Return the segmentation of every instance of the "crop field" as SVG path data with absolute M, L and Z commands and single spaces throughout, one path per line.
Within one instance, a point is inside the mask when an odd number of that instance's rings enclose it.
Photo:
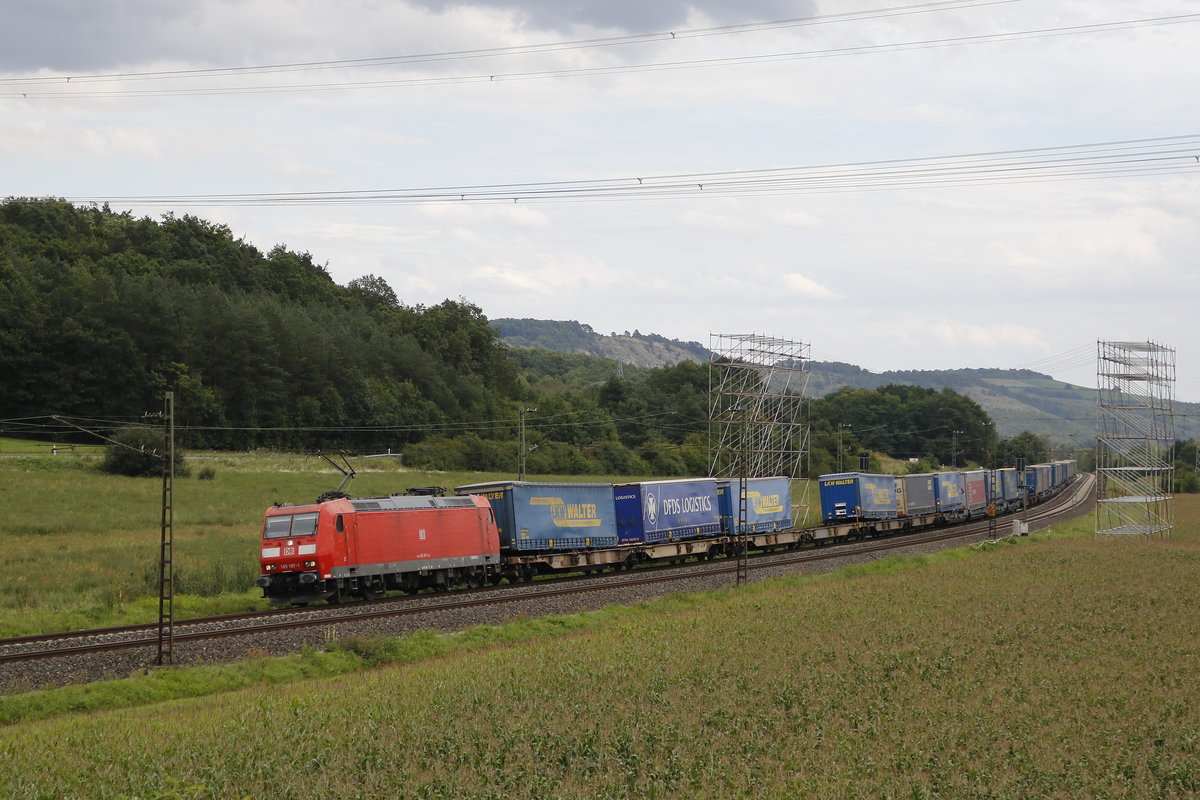
M 0 784 L 8 797 L 317 797 L 509 798 L 1040 797 L 1183 798 L 1200 793 L 1200 616 L 1195 588 L 1200 570 L 1200 504 L 1191 495 L 1177 499 L 1175 535 L 1162 539 L 1096 539 L 1087 516 L 1043 536 L 920 558 L 889 559 L 827 576 L 790 578 L 707 595 L 680 596 L 602 615 L 599 623 L 528 638 L 496 636 L 487 646 L 453 649 L 341 675 L 262 686 L 202 698 L 33 720 L 0 728 Z M 341 649 L 378 664 L 393 645 L 358 642 Z

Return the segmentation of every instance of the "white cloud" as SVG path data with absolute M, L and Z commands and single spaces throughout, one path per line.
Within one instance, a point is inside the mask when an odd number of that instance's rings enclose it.
M 822 220 L 816 215 L 806 210 L 795 208 L 778 210 L 770 215 L 770 223 L 781 226 L 800 228 L 817 228 L 823 225 Z
M 547 298 L 569 298 L 570 304 L 586 306 L 589 297 L 583 293 L 603 289 L 609 289 L 621 283 L 623 278 L 620 272 L 608 269 L 601 260 L 584 256 L 536 253 L 526 261 L 518 262 L 500 260 L 474 267 L 471 271 L 472 281 L 484 287 L 494 286 L 502 290 L 516 290 Z
M 443 204 L 419 206 L 419 214 L 431 220 L 443 224 L 452 224 L 461 229 L 469 225 L 510 225 L 521 228 L 544 228 L 550 225 L 550 217 L 542 208 L 526 203 L 502 203 L 481 205 L 465 203 L 448 203 Z
M 839 297 L 836 293 L 814 280 L 802 274 L 793 272 L 782 275 L 784 285 L 800 296 L 816 299 L 833 299 Z
M 701 210 L 685 210 L 679 214 L 678 219 L 681 225 L 688 227 L 734 234 L 749 234 L 761 231 L 764 227 L 761 221 L 751 219 L 741 215 L 717 213 L 709 209 Z

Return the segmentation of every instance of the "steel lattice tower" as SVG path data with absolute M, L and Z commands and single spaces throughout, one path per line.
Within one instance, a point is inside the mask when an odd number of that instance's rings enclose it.
M 1153 342 L 1114 342 L 1098 341 L 1097 381 L 1099 392 L 1098 413 L 1096 534 L 1168 535 L 1173 526 L 1171 505 L 1174 467 L 1173 453 L 1175 436 L 1172 402 L 1175 377 L 1175 350 Z
M 785 476 L 796 479 L 803 476 L 809 441 L 808 424 L 803 414 L 808 377 L 809 345 L 756 334 L 710 334 L 710 475 L 717 477 L 756 477 Z
M 746 581 L 746 478 L 784 476 L 795 480 L 805 476 L 809 449 L 809 428 L 804 413 L 808 377 L 809 346 L 803 343 L 755 334 L 710 334 L 710 411 L 709 418 L 710 476 L 738 480 L 739 584 Z M 798 525 L 806 522 L 808 513 L 808 486 L 805 482 L 801 497 L 792 500 L 792 518 Z

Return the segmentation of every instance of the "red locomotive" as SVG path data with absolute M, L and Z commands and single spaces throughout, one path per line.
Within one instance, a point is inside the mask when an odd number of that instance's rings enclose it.
M 395 495 L 381 498 L 338 498 L 311 505 L 277 505 L 266 510 L 261 543 L 261 574 L 255 583 L 273 603 L 301 604 L 323 600 L 338 602 L 353 596 L 368 598 L 388 590 L 416 591 L 425 588 L 446 588 L 459 585 L 478 586 L 500 576 L 500 543 L 495 517 L 489 501 L 477 496 L 440 497 Z

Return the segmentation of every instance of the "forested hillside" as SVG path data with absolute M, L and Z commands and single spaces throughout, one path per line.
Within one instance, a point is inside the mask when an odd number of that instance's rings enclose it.
M 51 420 L 51 415 L 87 420 L 88 427 L 107 433 L 161 408 L 164 390 L 175 390 L 179 438 L 184 447 L 403 450 L 407 464 L 454 469 L 506 469 L 515 466 L 519 409 L 537 408 L 527 414 L 530 472 L 704 473 L 707 375 L 703 367 L 684 365 L 649 375 L 632 368 L 627 378 L 613 362 L 581 362 L 559 354 L 525 350 L 515 359 L 475 304 L 450 299 L 431 307 L 405 305 L 383 279 L 368 275 L 339 286 L 311 255 L 278 245 L 265 255 L 225 228 L 192 216 L 165 215 L 160 221 L 55 201 L 9 200 L 0 205 L 0 363 L 6 382 L 0 397 L 0 425 L 5 433 L 68 438 L 82 435 Z
M 161 222 L 57 202 L 7 202 L 0 206 L 0 352 L 6 389 L 0 396 L 0 417 L 11 419 L 59 415 L 135 420 L 147 410 L 161 408 L 163 389 L 176 388 L 178 415 L 191 445 L 220 447 L 349 445 L 367 442 L 354 428 L 394 426 L 398 441 L 410 440 L 422 425 L 496 417 L 523 390 L 517 372 L 477 307 L 451 300 L 430 308 L 403 306 L 383 280 L 367 276 L 340 287 L 311 256 L 278 246 L 265 255 L 221 227 L 190 216 L 166 215 Z

